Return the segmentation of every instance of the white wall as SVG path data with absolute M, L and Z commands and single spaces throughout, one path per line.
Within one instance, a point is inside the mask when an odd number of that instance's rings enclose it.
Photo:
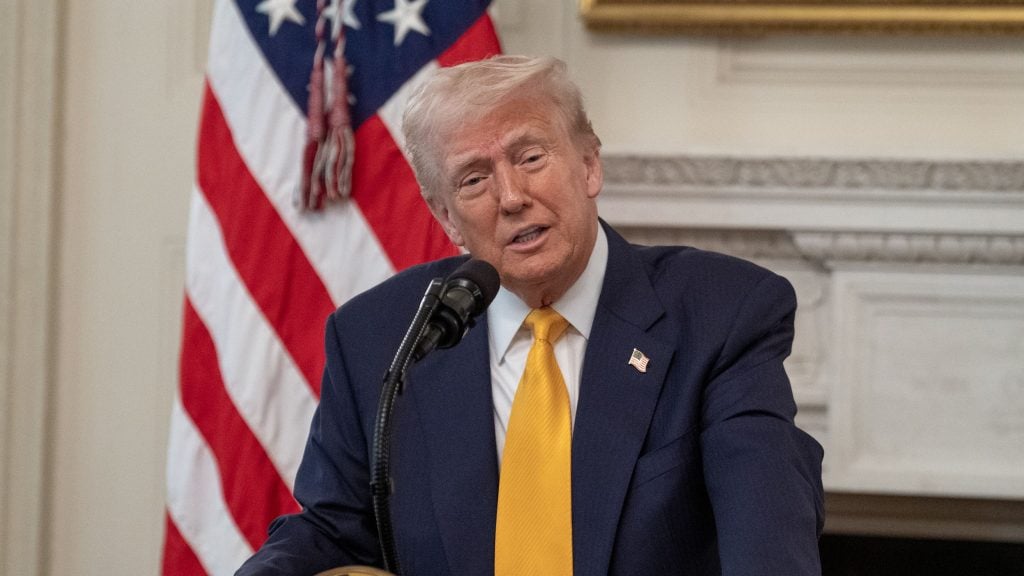
M 2 23 L 0 135 L 4 189 L 0 198 L 0 221 L 5 226 L 0 252 L 2 319 L 20 318 L 0 335 L 0 422 L 5 426 L 0 474 L 4 487 L 2 565 L 12 574 L 155 574 L 158 570 L 162 528 L 166 427 L 174 388 L 183 279 L 183 248 L 209 8 L 203 0 L 58 2 L 10 1 L 19 17 Z M 893 38 L 879 37 L 728 39 L 591 34 L 581 26 L 571 0 L 499 0 L 498 24 L 507 52 L 551 53 L 566 59 L 582 86 L 607 153 L 958 159 L 1024 159 L 1024 38 Z M 39 524 L 45 548 L 22 532 L 25 520 Z M 24 334 L 41 337 L 43 342 L 25 353 Z
M 588 32 L 577 17 L 575 3 L 528 0 L 521 3 L 499 2 L 504 45 L 508 52 L 552 53 L 566 59 L 583 89 L 594 123 L 608 153 L 765 155 L 787 156 L 1020 159 L 1024 151 L 1024 38 L 837 36 L 729 39 Z
M 110 0 L 103 2 L 67 2 L 64 7 L 65 43 L 62 70 L 62 127 L 58 224 L 56 366 L 52 406 L 52 445 L 48 573 L 157 573 L 163 525 L 164 471 L 168 418 L 174 388 L 183 286 L 183 251 L 188 197 L 193 180 L 194 151 L 209 5 L 199 1 L 149 2 Z

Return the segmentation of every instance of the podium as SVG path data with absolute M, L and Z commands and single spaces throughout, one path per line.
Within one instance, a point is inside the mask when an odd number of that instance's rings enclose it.
M 394 576 L 392 573 L 376 568 L 365 566 L 343 566 L 345 567 L 336 568 L 318 573 L 316 576 Z

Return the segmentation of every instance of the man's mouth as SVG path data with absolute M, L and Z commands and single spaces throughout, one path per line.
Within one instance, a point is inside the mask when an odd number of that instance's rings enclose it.
M 538 238 L 546 229 L 546 227 L 536 226 L 525 230 L 513 238 L 512 243 L 515 244 L 523 244 L 528 243 Z

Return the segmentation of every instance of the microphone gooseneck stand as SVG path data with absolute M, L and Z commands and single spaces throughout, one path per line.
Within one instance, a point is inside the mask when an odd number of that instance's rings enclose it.
M 435 278 L 429 284 L 416 315 L 409 327 L 384 378 L 374 432 L 370 486 L 378 534 L 386 570 L 397 575 L 400 573 L 390 513 L 390 496 L 391 492 L 390 465 L 391 417 L 396 396 L 402 392 L 406 372 L 431 317 L 438 306 L 445 285 L 441 278 Z
M 390 512 L 390 498 L 392 491 L 390 472 L 391 423 L 395 400 L 404 387 L 406 372 L 409 366 L 437 348 L 450 348 L 458 343 L 474 324 L 474 317 L 483 312 L 495 297 L 500 287 L 500 277 L 494 267 L 483 260 L 468 259 L 446 279 L 434 278 L 430 282 L 413 319 L 403 338 L 392 362 L 384 377 L 375 425 L 371 461 L 370 485 L 374 512 L 385 569 L 398 576 L 400 571 Z

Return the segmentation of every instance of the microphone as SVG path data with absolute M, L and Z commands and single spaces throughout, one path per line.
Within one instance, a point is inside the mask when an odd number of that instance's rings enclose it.
M 470 259 L 457 268 L 444 282 L 441 297 L 420 338 L 413 355 L 413 360 L 417 361 L 436 348 L 449 348 L 457 345 L 475 323 L 474 318 L 484 312 L 497 294 L 500 284 L 499 276 L 495 268 L 484 260 Z
M 446 280 L 435 278 L 431 280 L 415 315 L 384 378 L 374 431 L 370 485 L 372 494 L 373 508 L 380 543 L 386 569 L 400 573 L 390 513 L 390 496 L 392 489 L 390 478 L 390 457 L 391 419 L 395 400 L 404 383 L 406 369 L 411 361 L 416 362 L 438 347 L 448 348 L 458 344 L 474 323 L 474 318 L 484 311 L 496 296 L 500 283 L 499 275 L 492 265 L 481 260 L 471 259 L 459 266 Z

